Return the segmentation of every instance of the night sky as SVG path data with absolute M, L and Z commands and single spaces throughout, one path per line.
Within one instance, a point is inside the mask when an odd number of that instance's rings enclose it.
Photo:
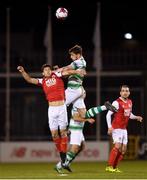
M 52 8 L 53 39 L 53 43 L 56 48 L 63 46 L 68 47 L 75 43 L 79 43 L 83 45 L 87 48 L 91 48 L 93 45 L 92 39 L 93 35 L 95 19 L 96 15 L 96 4 L 99 0 L 93 0 L 88 2 L 80 0 L 67 0 L 69 1 L 61 0 L 44 0 L 33 3 L 30 1 L 26 1 L 22 0 L 18 1 L 14 0 L 7 1 L 0 1 L 0 32 L 4 32 L 6 30 L 5 25 L 6 7 L 11 7 L 11 32 L 34 32 L 38 38 L 38 42 L 42 39 L 44 34 L 47 20 L 48 6 L 50 5 Z M 147 16 L 146 3 L 138 2 L 136 3 L 120 1 L 122 2 L 112 1 L 101 1 L 101 31 L 102 47 L 119 47 L 124 38 L 123 34 L 127 32 L 131 32 L 135 40 L 139 42 L 140 46 L 147 46 L 147 37 L 146 33 L 147 29 L 147 23 L 146 18 Z M 60 21 L 56 19 L 55 14 L 55 10 L 61 6 L 67 8 L 69 12 L 68 18 L 64 21 Z
M 109 0 L 105 1 L 91 0 L 40 0 L 35 1 L 27 0 L 0 0 L 0 64 L 2 72 L 5 72 L 6 68 L 6 52 L 5 34 L 6 32 L 6 8 L 10 7 L 10 27 L 11 35 L 17 33 L 26 38 L 24 43 L 18 38 L 11 41 L 11 66 L 11 72 L 17 72 L 16 67 L 18 65 L 22 65 L 26 68 L 28 72 L 39 72 L 42 64 L 46 62 L 45 56 L 46 52 L 43 42 L 45 32 L 48 19 L 48 6 L 50 6 L 52 10 L 52 30 L 53 52 L 53 65 L 63 66 L 69 64 L 69 58 L 68 49 L 72 47 L 73 45 L 78 44 L 82 46 L 84 50 L 83 54 L 88 63 L 87 72 L 96 70 L 93 66 L 93 56 L 94 48 L 93 37 L 96 17 L 97 9 L 97 3 L 101 1 L 101 44 L 103 52 L 109 51 L 109 57 L 106 53 L 102 53 L 103 62 L 102 63 L 104 71 L 114 71 L 116 70 L 122 72 L 123 70 L 128 71 L 141 70 L 146 72 L 146 65 L 147 29 L 147 5 L 146 1 L 140 1 L 136 2 L 130 1 L 113 1 Z M 136 78 L 128 77 L 113 77 L 102 77 L 101 85 L 103 93 L 101 98 L 104 103 L 105 99 L 102 98 L 109 98 L 110 102 L 116 94 L 112 91 L 112 96 L 108 91 L 109 87 L 113 89 L 114 87 L 118 88 L 122 84 L 129 84 L 130 87 L 145 87 L 145 77 L 140 76 Z M 87 104 L 89 108 L 95 104 L 96 96 L 92 94 L 96 88 L 96 79 L 89 77 L 89 80 L 87 77 L 84 87 L 94 89 L 87 93 L 89 98 L 86 104 Z M 128 32 L 132 33 L 137 50 L 133 51 L 130 57 L 130 54 L 126 55 L 127 50 L 125 51 L 121 49 L 126 41 L 123 34 Z M 69 15 L 66 20 L 62 21 L 57 19 L 55 15 L 56 9 L 60 7 L 64 7 L 68 9 Z M 11 81 L 11 87 L 14 88 L 26 86 L 26 82 L 22 79 L 13 78 Z M 136 108 L 139 113 L 141 112 L 140 108 L 144 109 L 139 105 L 142 103 L 140 99 L 140 94 L 135 94 L 137 104 Z M 28 57 L 25 51 L 29 50 L 30 54 L 36 53 L 38 56 L 32 59 L 35 56 Z M 141 55 L 141 53 L 136 55 L 134 52 L 138 52 L 139 48 L 145 50 Z M 44 53 L 40 61 L 38 53 Z M 1 79 L 1 87 L 5 82 L 5 78 Z M 30 42 L 25 33 L 31 35 Z M 102 130 L 106 133 L 105 126 Z M 117 52 L 112 57 L 112 53 Z M 133 62 L 132 64 L 127 63 L 129 62 Z M 2 105 L 3 109 L 6 106 Z M 17 122 L 20 122 L 19 117 Z M 13 59 L 13 52 L 15 56 Z M 31 45 L 29 46 L 29 41 Z

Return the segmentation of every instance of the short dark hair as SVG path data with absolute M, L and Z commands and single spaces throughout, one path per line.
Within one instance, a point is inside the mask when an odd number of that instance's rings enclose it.
M 44 68 L 49 67 L 51 70 L 51 66 L 48 64 L 43 64 L 41 68 L 41 72 L 42 70 L 43 72 Z
M 55 70 L 59 69 L 59 66 L 58 65 L 54 65 L 53 68 L 53 70 Z
M 73 46 L 73 47 L 69 49 L 69 54 L 73 52 L 73 53 L 78 54 L 82 54 L 82 47 L 78 45 L 77 45 Z
M 120 86 L 120 92 L 122 88 L 129 88 L 130 90 L 130 87 L 128 85 L 124 84 Z

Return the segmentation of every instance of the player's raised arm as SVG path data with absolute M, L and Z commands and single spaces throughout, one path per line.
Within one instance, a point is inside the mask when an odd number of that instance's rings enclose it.
M 25 80 L 29 83 L 37 85 L 38 83 L 38 79 L 34 78 L 33 78 L 26 72 L 22 66 L 18 66 L 17 69 L 22 75 Z
M 86 75 L 87 74 L 85 69 L 81 66 L 81 63 L 78 68 L 77 66 L 76 68 L 76 65 L 73 65 L 76 63 L 72 63 L 69 65 L 65 66 L 61 68 L 58 69 L 62 69 L 60 70 L 64 71 L 70 70 L 74 70 L 78 69 L 82 71 L 83 71 L 83 75 Z
M 61 71 L 62 75 L 63 76 L 67 76 L 71 75 L 78 74 L 81 76 L 85 75 L 84 74 L 83 70 L 63 70 Z

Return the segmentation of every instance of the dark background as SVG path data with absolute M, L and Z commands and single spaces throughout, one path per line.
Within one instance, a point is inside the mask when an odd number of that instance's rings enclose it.
M 147 16 L 146 3 L 145 1 L 138 2 L 98 1 L 95 0 L 86 2 L 81 0 L 49 0 L 44 0 L 35 2 L 20 0 L 22 1 L 11 0 L 7 1 L 0 1 L 0 97 L 1 101 L 0 106 L 1 123 L 0 130 L 0 139 L 4 141 L 6 133 L 5 127 L 6 121 L 5 113 L 6 109 L 6 105 L 5 101 L 6 97 L 6 51 L 7 47 L 6 42 L 6 8 L 10 8 L 10 57 L 11 85 L 10 124 L 10 132 L 11 140 L 45 140 L 50 138 L 47 121 L 47 104 L 45 100 L 44 95 L 40 89 L 26 83 L 18 74 L 16 69 L 17 65 L 23 65 L 28 72 L 34 72 L 36 76 L 40 73 L 40 66 L 46 62 L 45 54 L 46 50 L 43 42 L 48 18 L 48 7 L 51 7 L 53 59 L 53 65 L 57 64 L 60 66 L 68 65 L 70 62 L 67 50 L 77 43 L 83 47 L 83 54 L 87 62 L 88 77 L 84 80 L 84 86 L 87 92 L 86 104 L 88 108 L 97 105 L 96 98 L 97 93 L 96 86 L 96 70 L 93 66 L 94 43 L 93 39 L 97 8 L 97 3 L 101 2 L 101 38 L 102 60 L 101 88 L 101 105 L 107 100 L 114 101 L 119 95 L 119 86 L 122 84 L 128 84 L 131 88 L 131 97 L 134 103 L 134 114 L 140 114 L 144 117 L 144 121 L 142 125 L 131 121 L 129 125 L 129 134 L 146 136 L 147 132 L 146 111 L 147 73 L 147 55 L 146 51 L 147 45 L 147 24 L 146 20 Z M 96 140 L 97 127 L 95 122 L 94 126 L 86 124 L 85 132 L 87 139 Z M 61 6 L 67 8 L 69 14 L 66 20 L 58 20 L 55 16 L 56 9 Z M 101 123 L 100 132 L 102 139 L 107 139 L 107 128 L 105 118 L 106 113 L 100 114 Z M 130 40 L 124 39 L 124 33 L 131 32 L 134 38 Z M 90 75 L 91 71 L 94 75 Z
M 96 14 L 96 5 L 99 1 L 101 4 L 101 21 L 102 47 L 117 47 L 121 45 L 124 39 L 123 35 L 127 32 L 131 32 L 136 40 L 138 41 L 140 46 L 142 47 L 146 46 L 146 33 L 147 27 L 146 18 L 147 14 L 145 1 L 137 2 L 133 2 L 101 1 L 96 0 L 85 2 L 81 0 L 72 0 L 68 1 L 62 0 L 54 0 L 50 1 L 48 0 L 33 2 L 11 0 L 7 1 L 0 1 L 0 16 L 1 24 L 0 31 L 3 32 L 5 31 L 5 21 L 6 15 L 5 8 L 10 6 L 11 10 L 11 32 L 24 32 L 35 31 L 38 38 L 38 46 L 41 47 L 41 39 L 44 33 L 46 25 L 47 17 L 48 6 L 52 6 L 53 31 L 54 47 L 59 48 L 61 44 L 68 47 L 78 42 L 87 48 L 92 46 L 92 37 Z M 69 17 L 63 22 L 59 22 L 54 15 L 57 8 L 61 6 L 67 8 L 69 12 Z M 66 41 L 62 44 L 63 40 Z

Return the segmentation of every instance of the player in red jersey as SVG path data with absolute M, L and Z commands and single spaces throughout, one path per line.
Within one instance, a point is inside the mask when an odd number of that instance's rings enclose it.
M 80 75 L 80 70 L 64 70 L 61 72 L 55 71 L 57 72 L 55 72 L 51 70 L 51 66 L 45 63 L 42 67 L 42 72 L 43 78 L 34 78 L 32 77 L 26 72 L 22 66 L 17 66 L 18 71 L 22 74 L 23 78 L 29 83 L 42 86 L 44 92 L 49 106 L 48 111 L 49 127 L 51 131 L 52 138 L 55 144 L 57 149 L 60 154 L 61 160 L 64 163 L 66 156 L 68 138 L 67 135 L 67 128 L 68 122 L 67 115 L 67 111 L 65 103 L 65 94 L 64 83 L 61 77 L 79 73 Z M 60 135 L 58 131 L 58 127 L 59 127 L 60 133 Z
M 122 160 L 127 148 L 128 139 L 127 128 L 128 123 L 129 119 L 135 119 L 141 123 L 143 118 L 141 116 L 137 116 L 132 113 L 132 102 L 130 98 L 129 100 L 130 91 L 129 87 L 126 85 L 122 85 L 120 89 L 120 97 L 113 102 L 112 104 L 118 111 L 115 113 L 111 111 L 108 111 L 106 117 L 108 128 L 108 134 L 113 136 L 112 137 L 114 145 L 110 153 L 108 162 L 108 166 L 106 167 L 106 171 L 111 172 L 121 172 L 117 167 L 118 163 Z M 111 117 L 113 113 L 114 113 L 113 119 L 111 124 Z

